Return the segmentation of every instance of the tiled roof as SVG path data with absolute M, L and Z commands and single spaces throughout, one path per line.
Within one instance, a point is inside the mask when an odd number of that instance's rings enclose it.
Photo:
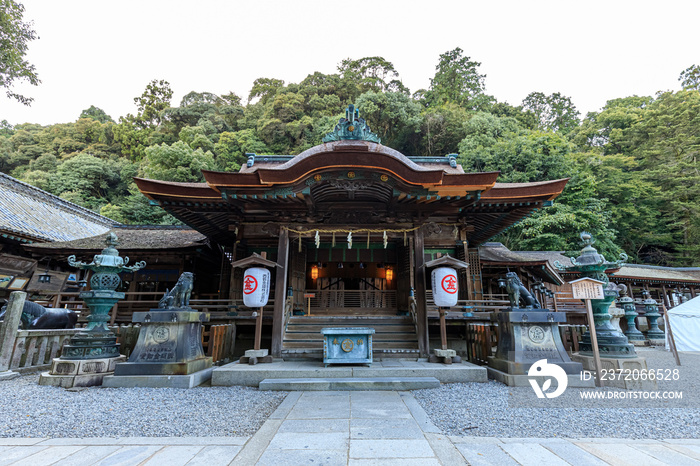
M 700 276 L 698 276 L 698 268 L 676 268 L 655 266 L 632 264 L 627 264 L 613 275 L 618 278 L 638 279 L 643 280 L 678 282 L 696 282 L 700 283 Z
M 626 264 L 612 275 L 618 279 L 643 280 L 653 282 L 689 283 L 696 282 L 700 283 L 700 267 L 680 268 L 655 266 L 640 264 Z M 571 261 L 569 257 L 558 251 L 511 251 L 500 243 L 486 243 L 478 248 L 481 262 L 504 263 L 514 263 L 521 262 L 525 265 L 537 261 L 547 261 L 552 268 L 556 270 L 554 263 L 558 261 L 565 266 L 571 266 Z M 561 273 L 568 273 L 563 271 L 557 271 Z
M 194 247 L 208 244 L 208 239 L 200 233 L 188 227 L 151 225 L 147 226 L 120 225 L 111 229 L 117 236 L 119 240 L 118 250 L 164 250 Z M 25 249 L 33 251 L 44 251 L 69 250 L 73 251 L 80 250 L 101 251 L 105 246 L 105 239 L 107 232 L 98 235 L 69 241 L 38 244 L 24 246 Z
M 0 235 L 27 242 L 67 241 L 105 233 L 117 222 L 72 203 L 4 174 L 0 172 Z

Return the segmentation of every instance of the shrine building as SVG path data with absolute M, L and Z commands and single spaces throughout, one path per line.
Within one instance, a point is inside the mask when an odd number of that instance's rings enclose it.
M 330 326 L 375 328 L 374 357 L 425 357 L 436 343 L 428 321 L 434 309 L 430 279 L 430 262 L 442 258 L 470 264 L 458 274 L 459 299 L 488 310 L 489 296 L 485 296 L 477 247 L 538 209 L 551 204 L 566 186 L 566 179 L 525 183 L 497 183 L 499 172 L 465 173 L 453 153 L 442 157 L 407 156 L 381 144 L 352 105 L 332 132 L 323 139 L 323 143 L 296 155 L 248 155 L 247 164 L 238 172 L 203 171 L 205 183 L 180 183 L 137 178 L 136 185 L 152 204 L 159 206 L 218 245 L 231 263 L 257 253 L 278 264 L 272 274 L 271 304 L 264 309 L 267 324 L 263 333 L 273 356 L 288 358 L 320 357 L 322 342 L 319 329 Z M 243 269 L 227 270 L 227 289 L 218 290 L 222 298 L 241 299 Z M 541 279 L 560 286 L 560 277 L 545 272 Z

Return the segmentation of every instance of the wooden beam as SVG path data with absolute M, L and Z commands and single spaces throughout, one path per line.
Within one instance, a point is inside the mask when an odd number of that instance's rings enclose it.
M 274 303 L 271 348 L 272 357 L 281 357 L 282 344 L 284 333 L 284 315 L 286 296 L 287 281 L 289 261 L 289 233 L 287 229 L 280 229 L 278 248 L 278 258 L 277 262 L 279 266 L 276 271 L 275 301 Z
M 421 357 L 428 357 L 430 349 L 429 344 L 426 298 L 426 270 L 423 266 L 424 262 L 424 238 L 423 229 L 420 228 L 414 231 L 415 255 L 415 290 L 417 309 L 416 313 L 419 349 Z

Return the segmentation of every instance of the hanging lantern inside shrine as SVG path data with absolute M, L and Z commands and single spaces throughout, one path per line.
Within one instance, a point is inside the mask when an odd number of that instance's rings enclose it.
M 457 304 L 458 296 L 458 285 L 457 274 L 455 269 L 447 267 L 440 267 L 433 270 L 431 275 L 432 281 L 433 298 L 436 306 L 441 307 L 452 307 Z
M 258 267 L 254 267 L 246 270 L 243 279 L 243 297 L 244 305 L 248 307 L 262 307 L 266 305 L 268 301 L 270 288 L 270 271 L 264 268 Z

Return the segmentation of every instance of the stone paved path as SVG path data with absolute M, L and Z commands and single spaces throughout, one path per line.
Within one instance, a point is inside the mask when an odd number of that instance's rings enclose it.
M 34 439 L 24 438 L 0 438 L 0 465 L 186 465 L 312 465 L 457 465 L 462 464 L 485 465 L 658 465 L 667 464 L 680 465 L 700 463 L 700 439 L 639 440 L 623 439 L 562 439 L 458 437 L 441 435 L 409 392 L 292 392 L 254 436 L 242 437 Z

